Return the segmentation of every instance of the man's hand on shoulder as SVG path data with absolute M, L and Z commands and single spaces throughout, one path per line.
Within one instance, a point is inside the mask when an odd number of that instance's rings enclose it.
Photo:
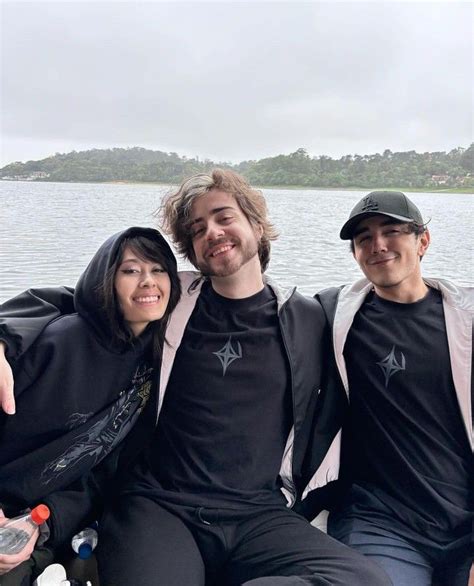
M 0 341 L 0 406 L 4 412 L 11 415 L 15 414 L 15 402 L 13 390 L 14 383 L 12 370 L 5 356 L 6 348 L 5 343 Z

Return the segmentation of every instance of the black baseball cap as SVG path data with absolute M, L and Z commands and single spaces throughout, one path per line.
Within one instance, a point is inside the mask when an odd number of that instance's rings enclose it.
M 393 218 L 402 222 L 413 223 L 420 225 L 424 224 L 421 213 L 418 208 L 404 193 L 395 191 L 375 191 L 370 193 L 359 201 L 352 210 L 348 219 L 343 226 L 340 232 L 340 238 L 344 240 L 348 240 L 352 239 L 354 230 L 359 222 L 369 216 L 378 215 L 384 215 Z

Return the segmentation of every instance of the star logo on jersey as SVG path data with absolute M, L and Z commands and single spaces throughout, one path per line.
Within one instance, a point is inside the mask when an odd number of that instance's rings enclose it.
M 242 358 L 242 351 L 241 344 L 237 341 L 235 350 L 232 344 L 231 337 L 230 335 L 229 338 L 225 345 L 218 351 L 212 353 L 219 358 L 223 368 L 223 376 L 225 376 L 227 368 L 229 367 L 231 363 L 238 359 Z
M 399 371 L 405 370 L 405 357 L 403 353 L 404 352 L 400 352 L 401 359 L 401 363 L 398 362 L 395 353 L 395 346 L 393 346 L 391 352 L 381 361 L 376 363 L 382 370 L 384 374 L 385 380 L 385 388 L 387 388 L 390 379 L 393 375 Z

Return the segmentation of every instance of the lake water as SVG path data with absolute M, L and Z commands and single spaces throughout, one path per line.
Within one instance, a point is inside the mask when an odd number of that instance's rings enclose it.
M 152 214 L 169 188 L 155 185 L 37 183 L 27 182 L 0 182 L 1 223 L 0 242 L 0 303 L 29 287 L 60 285 L 73 285 L 97 248 L 111 234 L 132 225 L 156 226 Z M 281 236 L 272 246 L 272 259 L 267 272 L 284 285 L 296 284 L 303 293 L 310 295 L 325 287 L 345 283 L 359 278 L 361 274 L 349 250 L 348 243 L 339 240 L 338 233 L 350 210 L 367 191 L 279 190 L 265 189 L 265 194 L 273 221 Z M 413 193 L 408 196 L 420 207 L 425 220 L 432 218 L 429 226 L 432 238 L 430 249 L 423 262 L 423 273 L 428 276 L 443 276 L 465 285 L 474 285 L 473 249 L 474 239 L 472 226 L 474 199 L 470 194 Z M 185 262 L 180 262 L 180 268 L 188 268 Z

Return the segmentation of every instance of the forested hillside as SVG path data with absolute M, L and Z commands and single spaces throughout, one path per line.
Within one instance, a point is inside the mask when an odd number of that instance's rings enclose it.
M 182 157 L 175 153 L 168 153 L 136 147 L 132 148 L 96 149 L 57 155 L 38 161 L 18 162 L 10 164 L 0 169 L 0 178 L 14 180 L 81 182 L 135 181 L 144 182 L 178 183 L 184 178 L 198 172 L 204 172 L 216 166 L 232 168 L 247 177 L 252 184 L 263 186 L 293 186 L 323 188 L 415 188 L 419 189 L 474 188 L 474 147 L 474 143 L 467 148 L 459 148 L 446 152 L 417 153 L 413 151 L 397 152 L 386 150 L 382 154 L 360 155 L 348 155 L 335 159 L 324 155 L 310 157 L 304 149 L 299 149 L 294 153 L 257 160 L 250 160 L 234 164 Z

